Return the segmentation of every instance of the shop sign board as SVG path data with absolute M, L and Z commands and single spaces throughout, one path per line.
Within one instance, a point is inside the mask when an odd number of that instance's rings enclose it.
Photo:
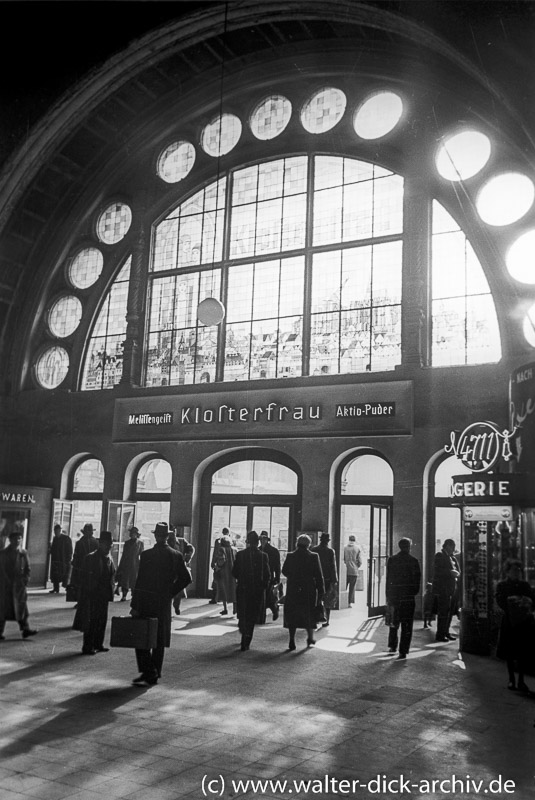
M 450 497 L 455 500 L 477 504 L 500 503 L 508 502 L 513 503 L 519 502 L 523 494 L 526 476 L 517 474 L 507 474 L 493 473 L 481 475 L 477 474 L 453 476 L 450 488 Z
M 8 487 L 0 485 L 0 503 L 5 504 L 3 503 L 18 505 L 31 505 L 36 503 L 35 494 L 31 493 L 26 489 L 22 490 L 16 487 Z
M 511 372 L 509 390 L 510 412 L 510 426 L 516 428 L 515 445 L 517 468 L 523 471 L 535 471 L 535 363 L 532 362 L 518 368 Z
M 357 385 L 336 385 L 300 388 L 254 389 L 241 392 L 208 392 L 204 394 L 184 393 L 173 395 L 116 399 L 115 403 L 113 441 L 159 441 L 344 436 L 411 435 L 413 430 L 413 388 L 411 380 Z
M 513 510 L 511 506 L 488 505 L 490 506 L 465 506 L 463 509 L 463 520 L 466 522 L 491 521 L 507 521 L 513 519 Z

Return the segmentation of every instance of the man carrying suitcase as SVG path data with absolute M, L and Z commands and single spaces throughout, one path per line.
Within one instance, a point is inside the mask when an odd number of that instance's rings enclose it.
M 165 648 L 170 646 L 172 617 L 171 610 L 172 598 L 188 585 L 192 580 L 190 570 L 185 566 L 183 555 L 166 544 L 169 533 L 168 525 L 160 521 L 153 532 L 156 540 L 154 547 L 143 552 L 140 557 L 139 570 L 131 602 L 131 616 L 158 619 L 157 644 L 152 650 L 144 649 L 135 649 L 138 668 L 142 674 L 132 682 L 136 685 L 155 685 L 161 676 Z

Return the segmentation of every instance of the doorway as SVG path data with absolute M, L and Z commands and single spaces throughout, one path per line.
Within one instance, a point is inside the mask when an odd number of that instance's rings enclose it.
M 241 497 L 238 505 L 235 500 L 226 504 L 219 497 L 217 502 L 212 502 L 210 531 L 211 531 L 210 547 L 213 548 L 215 540 L 220 537 L 223 528 L 228 528 L 232 545 L 240 549 L 244 546 L 247 532 L 254 529 L 259 533 L 264 530 L 269 533 L 272 545 L 280 551 L 282 565 L 288 551 L 290 531 L 294 531 L 294 503 L 279 504 L 274 500 L 268 502 L 266 497 L 260 504 L 257 499 Z
M 361 564 L 356 586 L 354 608 L 360 615 L 377 616 L 384 613 L 386 605 L 386 562 L 392 551 L 392 509 L 393 475 L 390 465 L 381 457 L 367 452 L 347 460 L 341 471 L 339 498 L 340 590 L 345 590 L 347 579 L 344 558 L 344 550 L 353 536 L 360 553 Z

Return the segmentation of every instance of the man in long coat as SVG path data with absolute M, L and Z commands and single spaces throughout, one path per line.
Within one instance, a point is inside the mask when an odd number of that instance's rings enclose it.
M 140 556 L 144 549 L 144 545 L 140 538 L 140 534 L 138 528 L 134 526 L 129 530 L 129 538 L 124 544 L 123 550 L 116 574 L 116 580 L 121 590 L 121 600 L 125 602 L 129 589 L 132 591 L 135 585 L 139 568 L 139 562 Z
M 232 574 L 237 581 L 236 594 L 237 613 L 241 638 L 241 651 L 248 650 L 253 636 L 255 623 L 265 618 L 265 596 L 266 590 L 270 583 L 271 573 L 267 554 L 259 549 L 259 537 L 255 530 L 247 533 L 247 545 L 245 549 L 237 551 L 232 569 Z
M 50 556 L 50 580 L 54 586 L 50 593 L 60 593 L 60 584 L 65 588 L 69 582 L 73 552 L 73 547 L 71 537 L 62 532 L 60 524 L 55 524 L 53 529 L 54 533 L 49 552 Z
M 30 628 L 27 601 L 27 590 L 30 574 L 30 565 L 27 551 L 22 548 L 23 535 L 16 531 L 9 534 L 9 545 L 0 552 L 0 641 L 5 639 L 4 632 L 6 620 L 13 620 L 18 622 L 23 638 L 35 635 L 37 631 Z
M 281 563 L 279 550 L 270 543 L 270 538 L 268 532 L 263 530 L 260 535 L 261 550 L 267 555 L 271 574 L 270 583 L 266 590 L 266 607 L 271 609 L 273 621 L 277 621 L 279 614 L 277 588 L 280 581 Z
M 454 607 L 457 595 L 458 581 L 460 574 L 460 566 L 454 555 L 455 549 L 455 543 L 453 539 L 445 539 L 441 551 L 435 554 L 432 588 L 436 599 L 437 615 L 437 627 L 435 640 L 443 642 L 454 640 L 456 637 L 449 632 L 451 622 L 454 611 Z
M 311 552 L 317 553 L 320 559 L 321 566 L 325 585 L 325 595 L 331 594 L 331 589 L 333 590 L 332 594 L 336 597 L 336 587 L 338 583 L 338 575 L 335 551 L 329 546 L 330 536 L 327 532 L 321 534 L 319 544 L 311 548 Z M 324 603 L 326 620 L 321 627 L 327 627 L 330 623 L 330 615 L 331 609 L 336 601 L 331 599 L 328 604 L 326 597 Z
M 405 659 L 409 650 L 411 641 L 415 608 L 415 597 L 420 590 L 421 576 L 420 564 L 416 558 L 410 554 L 411 540 L 403 536 L 398 542 L 399 552 L 388 559 L 386 570 L 386 597 L 388 604 L 392 607 L 393 617 L 390 622 L 388 645 L 390 652 L 396 652 L 398 645 L 398 630 L 401 625 L 401 633 L 399 641 L 399 659 Z
M 108 615 L 108 604 L 113 601 L 115 581 L 115 566 L 109 554 L 112 546 L 112 534 L 108 531 L 102 531 L 99 537 L 97 550 L 90 553 L 84 558 L 82 570 L 82 579 L 79 592 L 79 600 L 72 628 L 84 632 L 82 651 L 83 655 L 94 655 L 99 652 L 106 652 L 110 649 L 104 646 L 104 639 Z
M 311 538 L 305 534 L 301 534 L 297 539 L 297 546 L 295 550 L 287 554 L 281 573 L 287 577 L 287 585 L 284 606 L 284 626 L 289 632 L 289 650 L 296 650 L 295 638 L 296 628 L 304 628 L 307 632 L 307 647 L 316 644 L 313 635 L 316 625 L 316 609 L 324 594 L 324 581 L 318 554 L 310 551 Z
M 170 646 L 172 617 L 171 610 L 172 598 L 192 582 L 191 573 L 185 565 L 183 555 L 166 544 L 169 533 L 168 524 L 160 521 L 153 532 L 156 540 L 154 547 L 143 552 L 140 557 L 140 565 L 131 603 L 131 616 L 158 619 L 157 644 L 152 650 L 144 649 L 136 649 L 136 658 L 141 675 L 132 682 L 137 685 L 155 685 L 161 676 L 165 648 Z
M 98 546 L 98 540 L 93 536 L 94 530 L 92 523 L 86 523 L 81 530 L 82 537 L 75 543 L 72 564 L 71 585 L 74 589 L 76 594 L 78 595 L 82 582 L 84 560 L 87 555 L 97 550 Z

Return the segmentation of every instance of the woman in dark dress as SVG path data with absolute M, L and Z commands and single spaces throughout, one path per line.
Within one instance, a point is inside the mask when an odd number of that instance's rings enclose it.
M 509 678 L 508 688 L 531 694 L 529 689 L 524 680 L 525 666 L 530 654 L 535 646 L 535 620 L 533 614 L 533 608 L 535 601 L 535 592 L 523 578 L 522 564 L 519 560 L 509 559 L 505 565 L 505 579 L 498 583 L 496 589 L 496 602 L 503 612 L 497 651 L 497 656 L 506 660 Z M 515 671 L 518 672 L 518 681 L 515 680 Z
M 237 552 L 232 569 L 232 574 L 237 581 L 236 594 L 236 603 L 239 628 L 241 635 L 241 651 L 248 650 L 253 636 L 255 622 L 261 622 L 265 617 L 265 607 L 266 589 L 270 583 L 271 573 L 267 554 L 259 549 L 259 537 L 256 531 L 250 531 L 247 535 L 247 545 L 245 549 Z
M 236 550 L 231 545 L 230 539 L 226 536 L 222 536 L 214 548 L 214 552 L 211 567 L 214 573 L 214 582 L 216 589 L 216 602 L 223 602 L 223 609 L 219 615 L 228 615 L 228 605 L 232 604 L 233 608 L 231 613 L 235 614 L 236 592 L 236 586 L 232 571 L 236 554 Z
M 297 540 L 297 548 L 288 554 L 283 565 L 282 572 L 287 578 L 286 594 L 284 604 L 284 626 L 289 632 L 289 650 L 296 650 L 295 638 L 296 628 L 304 628 L 307 632 L 307 647 L 316 644 L 313 635 L 316 625 L 316 607 L 324 594 L 324 581 L 318 554 L 310 551 L 311 538 L 305 534 L 301 534 Z

